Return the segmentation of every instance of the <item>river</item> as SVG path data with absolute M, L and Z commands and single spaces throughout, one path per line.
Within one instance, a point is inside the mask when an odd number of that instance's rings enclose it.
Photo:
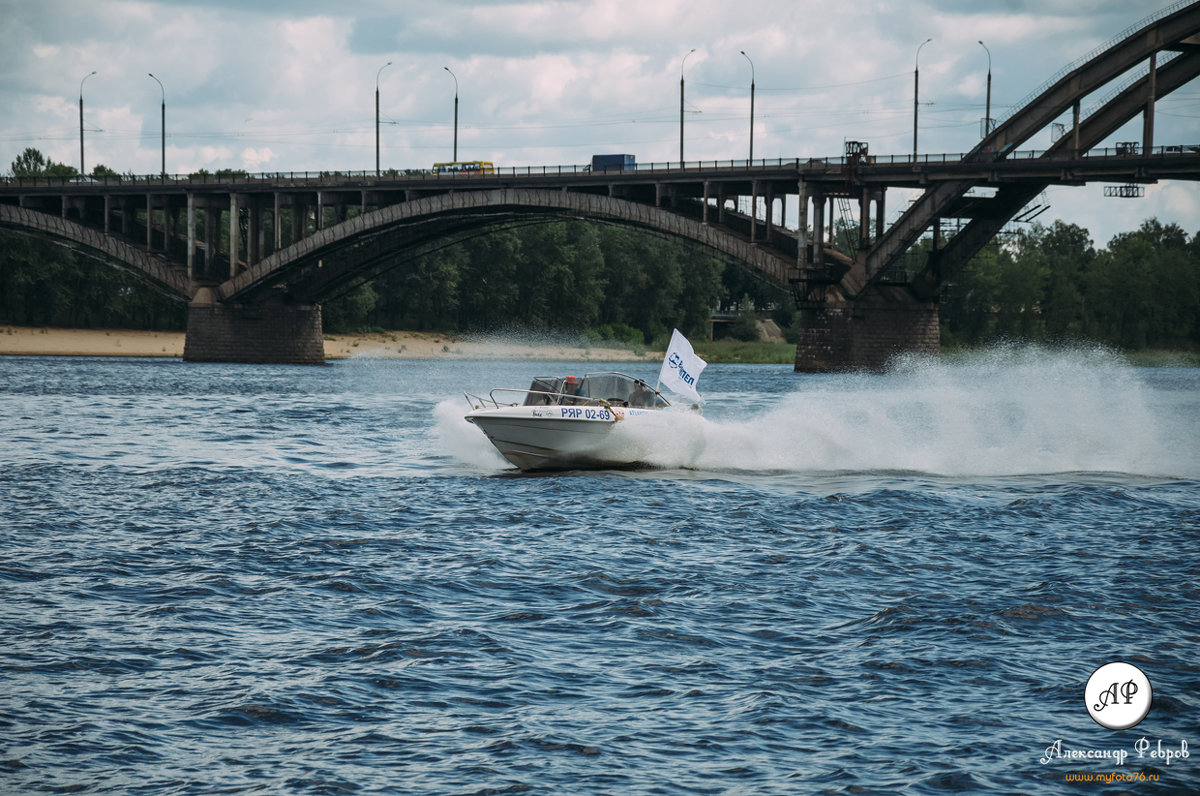
M 510 468 L 463 417 L 467 393 L 590 368 L 580 363 L 350 359 L 319 367 L 189 364 L 178 360 L 0 357 L 0 788 L 5 793 L 828 793 L 1061 792 L 1071 776 L 1108 776 L 1087 793 L 1127 792 L 1157 781 L 1157 793 L 1200 788 L 1200 759 L 1153 755 L 1200 741 L 1200 560 L 1200 369 L 1131 367 L 1108 351 L 1008 346 L 956 360 L 903 362 L 885 375 L 797 375 L 785 366 L 711 364 L 701 378 L 705 417 L 654 433 L 651 469 L 523 475 Z M 1088 716 L 1083 688 L 1092 672 L 1112 660 L 1136 664 L 1154 687 L 1150 714 L 1132 730 L 1107 730 Z M 653 381 L 658 366 L 639 362 L 619 368 Z

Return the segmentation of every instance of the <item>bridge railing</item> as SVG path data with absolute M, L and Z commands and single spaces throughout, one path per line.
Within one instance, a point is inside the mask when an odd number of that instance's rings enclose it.
M 587 164 L 497 167 L 488 172 L 436 172 L 432 169 L 387 169 L 377 173 L 372 170 L 359 171 L 349 170 L 249 172 L 224 170 L 217 173 L 199 172 L 190 174 L 108 175 L 97 177 L 63 176 L 0 177 L 0 183 L 12 185 L 45 186 L 81 186 L 97 184 L 114 185 L 145 184 L 182 184 L 220 185 L 268 182 L 281 180 L 335 183 L 349 180 L 388 181 L 408 180 L 455 181 L 521 176 L 543 176 L 638 173 L 672 171 L 691 171 L 793 167 L 806 161 L 796 158 L 750 160 L 743 159 L 690 161 L 682 164 L 678 162 L 642 163 L 620 169 L 593 169 Z
M 0 187 L 64 187 L 72 189 L 96 186 L 136 187 L 204 185 L 219 186 L 249 186 L 283 182 L 368 187 L 381 184 L 416 181 L 437 184 L 518 177 L 580 176 L 599 175 L 614 177 L 693 172 L 769 170 L 794 167 L 798 173 L 825 168 L 841 168 L 853 160 L 861 165 L 936 165 L 963 162 L 967 157 L 966 152 L 917 155 L 870 155 L 863 158 L 836 157 L 748 160 L 705 160 L 685 162 L 646 162 L 627 169 L 593 170 L 588 165 L 556 165 L 500 167 L 489 173 L 436 173 L 431 169 L 386 170 L 377 175 L 374 171 L 301 171 L 198 173 L 183 175 L 112 175 L 97 177 L 62 176 L 0 177 Z M 1112 147 L 1094 148 L 1080 154 L 1081 158 L 1121 158 L 1168 157 L 1200 154 L 1200 144 L 1156 146 L 1144 154 L 1141 147 L 1124 144 Z M 1039 159 L 1046 154 L 1046 150 L 1023 150 L 1008 153 L 1003 159 L 1010 161 Z

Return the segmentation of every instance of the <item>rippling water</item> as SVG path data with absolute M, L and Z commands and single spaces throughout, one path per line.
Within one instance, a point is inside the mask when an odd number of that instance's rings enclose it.
M 1132 751 L 1141 737 L 1174 748 L 1199 741 L 1200 565 L 1194 552 L 1200 523 L 1200 370 L 1132 368 L 1104 352 L 1006 348 L 952 363 L 907 362 L 884 376 L 798 376 L 785 367 L 710 365 L 702 381 L 707 413 L 683 426 L 648 428 L 642 440 L 653 470 L 518 475 L 463 418 L 462 392 L 526 384 L 534 373 L 584 372 L 582 364 L 345 360 L 323 368 L 205 365 L 166 360 L 0 358 L 0 791 L 172 793 L 594 793 L 1133 792 L 1187 792 L 1200 787 L 1200 757 L 1165 762 Z M 1136 663 L 1155 687 L 1150 716 L 1131 731 L 1106 731 L 1086 714 L 1082 688 L 1093 669 L 1114 659 Z M 1143 774 L 1148 784 L 1065 785 L 1077 772 Z M 1064 750 L 1130 750 L 1131 760 L 1042 758 L 1057 740 Z M 656 365 L 621 366 L 652 379 Z

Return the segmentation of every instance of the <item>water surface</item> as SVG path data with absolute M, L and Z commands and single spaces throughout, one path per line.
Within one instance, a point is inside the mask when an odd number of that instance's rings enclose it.
M 953 362 L 908 361 L 885 375 L 799 376 L 785 367 L 710 365 L 702 377 L 705 417 L 649 429 L 641 440 L 654 469 L 519 475 L 469 423 L 462 394 L 590 368 L 578 363 L 345 360 L 320 368 L 187 364 L 178 361 L 0 357 L 0 790 L 5 792 L 256 793 L 1057 793 L 1075 772 L 1157 775 L 1156 793 L 1200 788 L 1199 760 L 1136 759 L 1136 741 L 1196 744 L 1200 497 L 1200 370 L 1131 368 L 1108 353 L 1008 348 Z M 1151 715 L 1131 731 L 1105 731 L 1086 714 L 1082 690 L 1091 671 L 1112 659 L 1136 663 L 1155 686 Z M 1041 759 L 1056 740 L 1064 750 L 1130 749 L 1131 760 Z M 1149 788 L 1116 782 L 1078 786 L 1104 794 Z M 653 380 L 657 366 L 631 363 L 622 369 Z

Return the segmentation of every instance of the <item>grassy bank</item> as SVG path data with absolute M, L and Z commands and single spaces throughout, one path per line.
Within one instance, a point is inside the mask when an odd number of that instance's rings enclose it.
M 794 365 L 797 347 L 792 343 L 775 342 L 747 342 L 732 340 L 714 341 L 693 341 L 694 349 L 699 356 L 709 363 L 744 363 Z M 1150 349 L 1126 351 L 1113 350 L 1113 354 L 1122 358 L 1132 366 L 1141 367 L 1200 367 L 1200 351 Z M 973 347 L 943 347 L 941 354 L 948 361 L 965 358 L 989 350 L 989 346 Z
M 793 343 L 760 341 L 750 342 L 727 339 L 716 341 L 692 340 L 695 353 L 709 363 L 764 364 L 795 365 L 796 347 Z M 1127 351 L 1108 349 L 1131 365 L 1138 367 L 1200 367 L 1200 351 L 1150 349 Z M 993 350 L 998 346 L 1012 345 L 1037 347 L 1044 344 L 1032 343 L 1010 342 L 988 346 L 943 346 L 940 353 L 944 361 L 953 362 L 971 358 Z M 661 348 L 665 341 L 658 346 L 625 346 L 639 357 Z M 1098 344 L 1082 343 L 1084 348 L 1106 348 Z M 610 343 L 621 347 L 622 343 Z
M 794 365 L 796 356 L 796 345 L 784 342 L 748 342 L 728 339 L 716 341 L 692 341 L 696 354 L 709 363 L 742 363 Z

